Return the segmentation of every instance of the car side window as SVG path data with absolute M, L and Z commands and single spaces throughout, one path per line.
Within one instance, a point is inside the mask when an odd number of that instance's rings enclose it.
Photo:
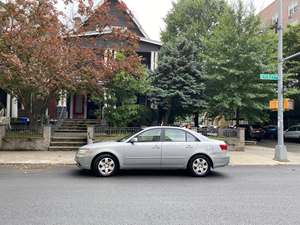
M 298 128 L 295 130 L 300 131 L 300 127 L 296 127 Z
M 178 129 L 165 129 L 164 141 L 169 142 L 186 142 L 186 132 Z
M 186 133 L 186 141 L 189 142 L 199 142 L 199 140 L 195 137 L 189 133 L 187 131 Z
M 158 142 L 160 141 L 161 133 L 161 129 L 153 129 L 146 131 L 137 136 L 138 142 Z

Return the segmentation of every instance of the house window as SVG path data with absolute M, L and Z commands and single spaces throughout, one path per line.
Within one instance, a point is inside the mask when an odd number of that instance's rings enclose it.
M 298 8 L 298 0 L 292 0 L 288 8 L 288 14 L 289 18 L 292 18 L 295 13 L 297 12 Z

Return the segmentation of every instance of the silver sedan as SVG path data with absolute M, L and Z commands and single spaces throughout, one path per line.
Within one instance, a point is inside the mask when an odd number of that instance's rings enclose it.
M 87 145 L 80 148 L 75 157 L 75 161 L 80 168 L 92 170 L 96 175 L 106 177 L 116 174 L 119 169 L 188 169 L 192 175 L 202 177 L 207 175 L 214 168 L 223 167 L 228 165 L 230 159 L 227 150 L 227 146 L 225 142 L 221 141 L 212 140 L 191 130 L 177 127 L 149 127 L 129 137 L 113 142 L 101 142 Z

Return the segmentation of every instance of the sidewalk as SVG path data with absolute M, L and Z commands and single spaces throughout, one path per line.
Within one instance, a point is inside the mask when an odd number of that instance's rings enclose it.
M 73 151 L 59 151 L 55 152 L 45 151 L 17 151 L 0 151 L 0 164 L 18 164 L 41 165 L 71 165 L 75 164 L 74 160 L 75 152 Z M 230 165 L 285 165 L 300 165 L 300 153 L 288 153 L 289 162 L 278 162 L 273 160 L 274 154 L 274 150 L 271 148 L 252 146 L 247 146 L 246 152 L 230 152 L 231 160 Z

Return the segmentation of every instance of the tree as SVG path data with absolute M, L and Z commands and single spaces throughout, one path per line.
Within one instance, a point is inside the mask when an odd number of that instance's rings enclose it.
M 197 49 L 194 43 L 188 40 L 184 37 L 179 37 L 174 41 L 167 42 L 162 48 L 160 54 L 160 61 L 156 72 L 153 76 L 153 85 L 155 89 L 154 93 L 158 104 L 159 109 L 162 114 L 164 124 L 169 124 L 173 122 L 176 116 L 191 114 L 195 114 L 205 106 L 204 97 L 204 90 L 205 88 L 202 75 L 199 64 L 197 60 Z
M 287 96 L 289 96 L 294 97 L 300 93 L 300 57 L 296 57 L 296 58 L 289 60 L 285 63 L 285 68 L 286 84 L 284 84 L 288 87 L 287 92 Z M 300 52 L 300 25 L 296 25 L 298 26 L 289 26 L 287 31 L 284 34 L 284 53 L 286 57 L 287 57 L 296 53 Z
M 107 108 L 105 110 L 105 117 L 110 125 L 115 126 L 123 127 L 137 124 L 141 125 L 142 118 L 140 117 L 145 117 L 147 115 L 146 112 L 147 109 L 145 105 L 138 104 L 138 96 L 144 96 L 149 91 L 150 87 L 149 81 L 146 78 L 146 73 L 139 77 L 134 76 L 125 72 L 117 73 L 107 86 L 105 103 L 107 104 Z
M 259 80 L 259 74 L 268 72 L 273 73 L 276 71 L 276 44 L 274 34 L 267 32 L 261 32 L 259 20 L 255 15 L 253 11 L 246 10 L 241 1 L 227 9 L 213 31 L 212 35 L 206 39 L 207 50 L 204 55 L 205 63 L 205 71 L 207 78 L 207 93 L 209 97 L 209 110 L 212 115 L 224 115 L 231 119 L 235 118 L 238 125 L 240 119 L 243 118 L 253 122 L 261 122 L 267 116 L 265 114 L 270 98 L 276 94 L 275 90 L 276 84 L 271 82 Z
M 217 23 L 219 17 L 222 13 L 226 7 L 225 1 L 221 0 L 180 0 L 176 3 L 173 3 L 173 8 L 166 17 L 165 21 L 167 25 L 166 30 L 161 35 L 163 42 L 167 42 L 175 39 L 179 36 L 184 36 L 188 39 L 192 41 L 199 47 L 202 45 L 201 39 L 209 34 Z
M 207 49 L 204 40 L 210 35 L 214 28 L 218 23 L 219 18 L 222 14 L 224 10 L 227 6 L 226 2 L 222 0 L 180 0 L 175 4 L 174 2 L 173 8 L 167 16 L 165 20 L 167 26 L 165 31 L 161 33 L 162 40 L 166 43 L 171 42 L 175 43 L 179 36 L 186 38 L 190 43 L 191 41 L 196 49 L 197 57 L 198 69 L 203 72 L 203 54 Z M 198 120 L 199 116 L 198 114 L 202 111 L 194 112 L 194 122 L 195 126 L 198 126 Z M 201 102 L 202 106 L 201 109 L 204 110 L 204 103 L 202 98 Z
M 106 52 L 104 48 L 96 47 L 96 41 L 91 39 L 89 46 L 81 46 L 82 38 L 77 34 L 84 31 L 84 27 L 77 31 L 68 28 L 59 18 L 63 15 L 55 8 L 56 0 L 39 0 L 35 1 L 21 0 L 10 0 L 3 6 L 5 10 L 0 12 L 0 35 L 1 39 L 0 52 L 0 86 L 7 92 L 17 97 L 20 103 L 24 106 L 26 114 L 30 117 L 31 121 L 35 122 L 45 114 L 50 99 L 58 98 L 62 90 L 77 92 L 83 90 L 86 92 L 91 91 L 99 93 L 103 93 L 103 88 L 107 82 L 111 80 L 114 74 L 120 71 L 126 71 L 137 76 L 140 72 L 140 58 L 134 53 L 137 46 L 137 40 L 136 36 L 129 32 L 116 28 L 109 34 L 100 37 L 110 41 L 120 41 L 122 45 L 113 45 L 110 52 Z M 95 13 L 97 20 L 97 27 L 100 33 L 105 29 L 109 21 L 113 20 L 106 12 L 107 5 L 99 9 L 93 10 L 92 1 L 87 1 L 91 4 L 86 5 L 83 0 L 65 0 L 66 4 L 78 4 L 78 14 L 83 17 L 87 17 Z M 114 56 L 113 52 L 122 52 L 126 57 L 117 60 Z
M 287 113 L 287 118 L 288 116 L 289 123 L 298 123 L 300 115 L 299 111 L 300 103 L 300 56 L 295 58 L 287 61 L 284 66 L 284 74 L 285 80 L 284 78 L 285 88 L 285 97 L 291 98 L 295 100 L 295 110 Z M 284 50 L 285 58 L 296 53 L 300 52 L 300 24 L 295 26 L 289 26 L 287 30 L 284 34 Z M 290 121 L 295 120 L 297 121 Z

